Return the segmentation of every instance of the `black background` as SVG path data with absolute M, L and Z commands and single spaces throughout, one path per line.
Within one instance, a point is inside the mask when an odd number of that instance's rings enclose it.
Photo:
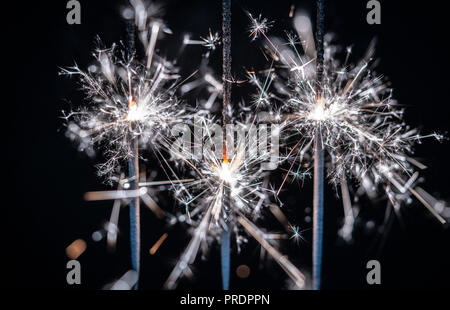
M 8 39 L 6 65 L 11 66 L 4 75 L 16 77 L 12 101 L 2 103 L 7 129 L 7 156 L 5 176 L 8 186 L 2 207 L 5 212 L 1 219 L 3 245 L 2 258 L 6 260 L 2 267 L 8 276 L 1 286 L 14 287 L 31 287 L 74 288 L 66 285 L 65 249 L 74 239 L 81 238 L 88 242 L 87 250 L 81 257 L 83 288 L 98 288 L 119 277 L 129 269 L 127 225 L 127 211 L 123 210 L 120 221 L 121 233 L 116 254 L 108 254 L 103 243 L 95 243 L 90 237 L 93 231 L 100 229 L 110 215 L 111 203 L 89 203 L 82 200 L 83 192 L 107 188 L 98 179 L 93 165 L 100 159 L 93 160 L 77 152 L 75 146 L 64 137 L 61 110 L 81 104 L 83 100 L 74 80 L 58 76 L 59 67 L 70 66 L 76 61 L 82 69 L 91 63 L 95 36 L 99 35 L 107 46 L 125 37 L 124 25 L 119 15 L 119 8 L 125 1 L 82 1 L 82 25 L 67 25 L 66 20 L 66 1 L 20 4 L 12 11 L 16 17 L 6 29 Z M 395 96 L 401 104 L 407 106 L 406 119 L 409 124 L 422 128 L 424 132 L 449 131 L 449 77 L 450 61 L 448 57 L 445 9 L 432 5 L 382 1 L 382 25 L 367 25 L 366 20 L 366 0 L 353 1 L 327 1 L 326 29 L 335 33 L 343 46 L 354 44 L 354 60 L 361 56 L 372 38 L 378 37 L 376 57 L 381 59 L 378 70 L 392 81 Z M 354 245 L 345 245 L 339 242 L 336 234 L 343 208 L 330 187 L 327 194 L 324 266 L 324 288 L 371 288 L 365 281 L 365 263 L 372 258 L 379 259 L 382 265 L 382 288 L 423 288 L 448 287 L 450 253 L 449 248 L 450 230 L 443 227 L 417 202 L 403 209 L 403 226 L 395 219 L 383 247 L 378 251 L 380 236 L 375 232 L 361 229 Z M 174 33 L 158 42 L 160 52 L 170 58 L 178 57 L 185 74 L 194 71 L 201 58 L 201 46 L 187 47 L 180 55 L 180 42 L 185 33 L 191 33 L 194 39 L 207 34 L 209 28 L 220 30 L 221 1 L 203 0 L 170 1 L 166 2 L 165 20 Z M 248 22 L 244 9 L 275 21 L 271 33 L 280 34 L 291 26 L 288 15 L 291 4 L 314 13 L 314 1 L 255 1 L 233 0 L 233 73 L 237 79 L 244 77 L 244 68 L 267 68 L 259 49 L 261 42 L 250 42 L 246 30 Z M 174 228 L 156 256 L 150 256 L 147 251 L 166 229 L 146 208 L 143 212 L 143 247 L 142 288 L 160 288 L 188 240 L 183 227 Z M 423 173 L 427 180 L 423 188 L 448 202 L 450 166 L 448 158 L 449 142 L 424 141 L 415 154 L 430 168 Z M 241 264 L 250 265 L 251 276 L 243 281 L 232 274 L 232 288 L 286 288 L 285 275 L 275 263 L 268 263 L 267 268 L 259 270 L 257 245 L 251 241 L 242 256 L 232 255 L 233 268 Z M 205 262 L 198 260 L 194 266 L 195 278 L 192 282 L 183 279 L 180 288 L 220 289 L 219 256 L 214 244 Z M 311 199 L 307 184 L 302 192 L 297 184 L 292 184 L 288 194 L 283 194 L 292 221 L 307 230 L 310 224 L 304 222 L 304 207 L 311 207 Z M 284 249 L 301 269 L 308 271 L 310 264 L 310 234 L 305 232 L 306 242 L 285 244 Z M 212 56 L 211 66 L 220 73 L 220 50 Z M 365 215 L 376 219 L 383 216 L 384 209 L 379 206 Z M 246 87 L 234 89 L 234 100 L 245 98 Z M 172 211 L 174 204 L 169 201 L 162 205 Z

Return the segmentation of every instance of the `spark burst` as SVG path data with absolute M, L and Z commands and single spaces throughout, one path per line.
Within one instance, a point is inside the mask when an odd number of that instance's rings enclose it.
M 267 240 L 267 236 L 249 218 L 256 220 L 260 215 L 261 209 L 268 201 L 268 173 L 263 168 L 269 154 L 266 149 L 258 154 L 257 149 L 262 150 L 257 141 L 255 123 L 256 117 L 250 117 L 237 129 L 238 135 L 238 142 L 234 144 L 234 130 L 229 131 L 228 124 L 234 124 L 231 96 L 231 89 L 233 81 L 231 74 L 231 0 L 222 0 L 222 26 L 223 36 L 222 45 L 223 49 L 222 58 L 223 63 L 222 88 L 216 87 L 222 91 L 222 135 L 215 132 L 215 145 L 214 150 L 208 146 L 204 148 L 202 156 L 190 160 L 182 153 L 177 154 L 194 172 L 198 180 L 191 185 L 183 184 L 176 197 L 182 197 L 181 193 L 187 193 L 187 197 L 181 200 L 191 221 L 197 222 L 193 237 L 166 282 L 165 287 L 171 289 L 175 287 L 178 280 L 183 274 L 190 274 L 189 264 L 193 264 L 202 242 L 206 251 L 208 241 L 217 240 L 221 249 L 222 288 L 226 291 L 229 287 L 230 257 L 230 241 L 231 231 L 235 232 L 238 251 L 244 238 L 240 235 L 238 223 L 278 262 L 299 288 L 303 288 L 305 277 L 286 257 L 283 257 Z M 203 127 L 206 131 L 207 141 L 212 141 L 211 129 L 212 119 L 203 119 Z M 221 136 L 226 133 L 226 138 Z
M 281 106 L 282 116 L 289 138 L 295 137 L 295 145 L 285 159 L 292 162 L 289 170 L 282 184 L 291 173 L 295 162 L 307 172 L 317 155 L 317 145 L 324 150 L 328 181 L 336 188 L 340 187 L 345 216 L 345 221 L 340 233 L 344 240 L 351 240 L 355 217 L 349 187 L 354 184 L 355 202 L 361 196 L 365 195 L 371 199 L 382 196 L 387 198 L 388 207 L 393 207 L 398 215 L 400 206 L 411 203 L 411 196 L 415 197 L 443 224 L 446 220 L 434 209 L 438 201 L 417 185 L 419 180 L 417 171 L 426 167 L 413 158 L 415 144 L 426 138 L 434 138 L 439 141 L 445 137 L 436 133 L 421 135 L 418 130 L 407 125 L 403 119 L 404 111 L 393 98 L 389 82 L 382 76 L 373 71 L 374 42 L 372 42 L 364 58 L 356 64 L 348 63 L 352 48 L 347 48 L 344 63 L 339 60 L 340 47 L 332 44 L 332 34 L 324 35 L 323 73 L 316 67 L 319 53 L 315 48 L 310 19 L 304 14 L 298 14 L 293 20 L 298 35 L 287 33 L 287 42 L 278 38 L 269 38 L 266 33 L 268 20 L 256 19 L 249 15 L 251 22 L 250 35 L 254 38 L 260 36 L 265 38 L 267 54 L 272 57 L 276 68 L 266 71 L 265 83 L 261 83 L 256 76 L 251 76 L 251 80 L 259 90 L 256 102 L 269 105 L 277 103 Z M 322 78 L 318 79 L 318 74 L 323 74 Z M 272 85 L 273 91 L 268 90 Z
M 423 136 L 403 122 L 403 111 L 394 100 L 388 83 L 371 70 L 372 46 L 362 61 L 354 65 L 348 63 L 350 48 L 342 64 L 338 59 L 339 48 L 331 44 L 331 36 L 325 36 L 324 69 L 320 97 L 317 92 L 314 42 L 306 30 L 311 29 L 309 20 L 304 16 L 296 16 L 296 24 L 299 37 L 288 33 L 288 45 L 283 45 L 279 39 L 268 38 L 266 34 L 271 24 L 267 19 L 251 17 L 252 24 L 248 33 L 255 39 L 261 36 L 268 42 L 267 51 L 277 65 L 266 72 L 264 82 L 260 83 L 255 73 L 249 73 L 250 81 L 256 85 L 260 92 L 255 98 L 256 105 L 270 106 L 274 102 L 282 102 L 280 110 L 272 112 L 296 138 L 294 147 L 286 159 L 293 164 L 286 175 L 308 175 L 315 141 L 325 148 L 329 181 L 336 187 L 340 186 L 346 219 L 341 231 L 343 239 L 350 240 L 354 219 L 348 183 L 350 179 L 360 182 L 354 196 L 366 195 L 373 199 L 380 192 L 384 193 L 396 211 L 414 195 L 443 223 L 443 219 L 434 209 L 436 200 L 417 185 L 419 178 L 415 168 L 426 168 L 412 158 L 414 143 L 426 137 L 444 138 L 437 134 Z M 89 107 L 73 111 L 64 116 L 68 120 L 67 135 L 78 142 L 80 149 L 92 154 L 95 148 L 100 148 L 107 159 L 99 168 L 99 175 L 106 175 L 108 183 L 117 180 L 114 176 L 126 162 L 136 157 L 133 142 L 143 149 L 150 146 L 168 148 L 168 129 L 184 117 L 185 111 L 174 94 L 178 86 L 179 75 L 172 63 L 155 55 L 154 51 L 159 31 L 164 28 L 162 22 L 142 13 L 143 6 L 135 1 L 136 26 L 146 51 L 146 59 L 140 62 L 133 53 L 126 53 L 120 44 L 109 48 L 98 48 L 95 54 L 97 65 L 84 72 L 76 66 L 62 70 L 64 74 L 79 76 L 82 88 L 87 96 Z M 176 154 L 193 172 L 189 179 L 163 181 L 175 188 L 176 199 L 183 205 L 194 228 L 192 239 L 165 284 L 165 288 L 174 288 L 180 277 L 190 272 L 189 266 L 193 263 L 201 246 L 206 250 L 208 243 L 220 240 L 224 230 L 228 226 L 234 231 L 238 248 L 246 241 L 243 230 L 256 239 L 261 245 L 281 266 L 300 288 L 304 285 L 304 276 L 290 261 L 275 249 L 272 240 L 255 223 L 273 191 L 268 189 L 268 172 L 261 169 L 261 163 L 268 159 L 262 155 L 247 156 L 246 151 L 254 145 L 239 143 L 235 154 L 226 152 L 222 157 L 209 148 L 201 158 L 189 158 L 180 153 Z M 122 176 L 117 191 L 87 193 L 87 200 L 115 199 L 115 204 L 108 229 L 108 240 L 115 240 L 120 203 L 129 199 L 142 199 L 160 218 L 165 216 L 144 188 L 159 182 L 140 183 L 137 179 L 137 187 L 129 191 L 124 189 L 132 179 L 123 180 Z M 223 90 L 222 85 L 209 74 L 201 78 L 212 86 L 211 96 L 205 106 L 210 107 Z M 189 40 L 186 44 L 200 44 L 213 51 L 220 38 L 211 32 L 201 42 Z M 290 226 L 295 241 L 302 237 L 299 226 Z M 319 142 L 315 133 L 319 127 L 322 134 Z M 299 166 L 296 173 L 292 168 L 298 159 Z M 212 120 L 205 120 L 205 129 L 209 126 Z
M 81 88 L 86 95 L 87 105 L 64 116 L 68 122 L 67 136 L 79 142 L 79 148 L 93 154 L 94 148 L 100 148 L 107 161 L 97 166 L 99 175 L 106 176 L 106 181 L 111 184 L 115 175 L 120 174 L 127 162 L 129 177 L 126 183 L 132 190 L 124 191 L 120 182 L 118 190 L 110 193 L 88 193 L 87 200 L 115 199 L 115 203 L 108 227 L 108 245 L 115 245 L 117 225 L 121 201 L 126 197 L 130 207 L 130 236 L 132 268 L 139 277 L 140 263 L 140 199 L 161 219 L 166 215 L 148 194 L 145 188 L 140 185 L 139 158 L 139 148 L 156 150 L 155 154 L 169 143 L 169 129 L 184 118 L 185 110 L 175 95 L 175 91 L 179 85 L 179 76 L 172 62 L 156 55 L 155 48 L 160 31 L 170 33 L 170 31 L 156 15 L 160 11 L 153 4 L 138 0 L 133 0 L 130 7 L 123 10 L 122 15 L 128 20 L 127 27 L 128 37 L 126 46 L 114 45 L 110 48 L 98 48 L 94 54 L 97 63 L 84 72 L 77 66 L 62 70 L 62 74 L 77 75 L 80 79 Z M 145 59 L 138 59 L 135 48 L 135 29 L 145 49 Z
M 255 238 L 261 245 L 280 265 L 287 273 L 299 288 L 303 287 L 305 278 L 297 268 L 271 244 L 273 240 L 265 233 L 255 223 L 269 200 L 269 196 L 274 194 L 274 190 L 269 189 L 269 173 L 261 167 L 268 159 L 269 153 L 248 152 L 250 148 L 259 146 L 250 142 L 257 139 L 249 139 L 249 133 L 254 126 L 253 122 L 244 122 L 237 131 L 246 132 L 245 137 L 236 142 L 236 148 L 231 147 L 235 142 L 227 136 L 227 157 L 211 148 L 203 148 L 203 156 L 190 158 L 181 152 L 175 153 L 191 170 L 193 182 L 186 182 L 176 187 L 175 197 L 184 208 L 194 229 L 192 238 L 166 282 L 165 288 L 174 289 L 181 276 L 191 274 L 190 265 L 193 264 L 201 246 L 204 252 L 208 250 L 208 245 L 216 241 L 221 244 L 224 230 L 230 230 L 235 234 L 238 251 L 243 243 L 248 242 L 242 231 L 243 230 Z M 212 136 L 209 130 L 212 120 L 204 119 L 203 128 L 207 128 L 206 140 L 211 140 Z
M 202 35 L 200 38 L 202 40 L 195 40 L 191 39 L 189 35 L 186 35 L 183 41 L 184 44 L 189 45 L 201 45 L 205 47 L 210 50 L 214 51 L 220 44 L 221 39 L 218 33 L 213 33 L 211 29 L 209 29 L 209 31 L 208 35 L 203 37 Z
M 121 165 L 134 155 L 129 145 L 132 139 L 138 139 L 140 147 L 158 146 L 165 140 L 172 125 L 179 122 L 184 113 L 184 109 L 174 94 L 179 76 L 171 62 L 153 55 L 153 51 L 147 51 L 148 59 L 153 59 L 151 64 L 144 65 L 132 56 L 127 57 L 123 50 L 118 50 L 117 44 L 107 49 L 98 48 L 95 54 L 97 65 L 87 72 L 83 71 L 77 66 L 67 69 L 62 69 L 64 74 L 80 76 L 81 87 L 87 97 L 87 106 L 71 112 L 65 116 L 68 121 L 67 134 L 70 138 L 78 142 L 80 150 L 84 150 L 91 154 L 95 146 L 101 149 L 107 160 L 98 167 L 99 174 L 109 177 L 118 172 Z

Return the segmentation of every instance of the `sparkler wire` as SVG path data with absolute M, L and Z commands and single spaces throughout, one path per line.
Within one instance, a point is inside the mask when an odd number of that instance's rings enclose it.
M 227 290 L 229 289 L 230 267 L 230 224 L 229 226 L 227 222 L 227 227 L 223 230 L 221 238 L 221 262 L 222 280 L 222 284 L 223 290 Z
M 131 199 L 129 212 L 130 216 L 130 237 L 131 255 L 132 267 L 136 272 L 139 276 L 140 266 L 140 197 L 138 196 Z M 131 180 L 130 184 L 132 189 L 137 190 L 139 189 L 138 180 L 139 175 L 138 142 L 136 137 L 131 142 L 132 152 L 133 154 L 129 161 L 128 165 L 130 178 Z M 138 282 L 136 282 L 134 289 L 138 289 Z
M 223 37 L 222 41 L 223 51 L 223 74 L 222 78 L 223 88 L 223 93 L 222 122 L 223 132 L 226 132 L 226 126 L 229 121 L 229 109 L 231 102 L 231 0 L 222 0 L 222 27 Z M 223 211 L 225 214 L 225 226 L 222 233 L 221 240 L 221 261 L 222 283 L 222 287 L 225 291 L 229 289 L 230 267 L 230 205 L 229 207 L 230 199 L 230 190 L 225 186 L 223 196 Z M 224 139 L 223 152 L 223 161 L 227 161 L 226 139 Z
M 322 252 L 323 252 L 323 225 L 324 203 L 324 151 L 322 141 L 321 125 L 319 125 L 316 130 L 314 148 L 314 175 L 313 198 L 313 287 L 315 290 L 319 290 L 321 286 Z M 322 104 L 322 87 L 323 73 L 324 51 L 324 0 L 317 0 L 317 13 L 316 48 L 317 52 L 316 65 L 316 94 L 317 104 Z
M 314 185 L 313 189 L 314 193 L 313 202 L 313 285 L 316 290 L 320 289 L 321 285 L 322 254 L 323 250 L 323 225 L 324 203 L 324 152 L 322 142 L 321 128 L 319 127 L 316 134 L 315 139 L 314 171 Z
M 131 199 L 129 207 L 130 227 L 130 236 L 131 258 L 132 267 L 137 275 L 137 281 L 133 288 L 138 290 L 138 286 L 140 267 L 140 197 L 138 196 Z M 128 165 L 130 184 L 130 189 L 139 190 L 139 160 L 138 137 L 130 137 L 130 147 L 132 155 L 128 161 Z M 133 22 L 127 22 L 127 47 L 130 59 L 135 53 L 135 28 Z M 129 125 L 133 127 L 133 124 Z

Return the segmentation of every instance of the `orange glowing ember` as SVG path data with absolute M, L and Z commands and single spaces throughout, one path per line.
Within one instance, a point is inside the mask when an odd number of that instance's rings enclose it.
M 222 163 L 229 163 L 229 161 L 227 155 L 227 150 L 224 142 L 223 149 L 223 159 Z
M 78 239 L 74 241 L 66 248 L 66 255 L 71 259 L 76 259 L 86 250 L 87 246 L 86 242 L 85 241 L 81 239 Z
M 151 255 L 154 255 L 158 250 L 167 237 L 169 235 L 166 233 L 164 233 L 152 247 L 149 252 L 150 252 Z
M 135 98 L 130 98 L 128 102 L 128 106 L 130 110 L 135 108 L 137 104 L 135 100 L 133 99 Z

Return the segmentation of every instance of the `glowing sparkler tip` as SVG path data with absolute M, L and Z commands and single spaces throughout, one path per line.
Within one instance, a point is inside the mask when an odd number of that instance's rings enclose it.
M 136 101 L 132 98 L 131 97 L 128 103 L 128 108 L 127 120 L 132 121 L 137 121 L 141 119 L 143 115 L 142 114 L 138 108 Z
M 128 106 L 130 110 L 136 106 L 137 104 L 134 98 L 130 97 L 132 98 L 129 99 Z
M 218 171 L 219 178 L 223 181 L 228 184 L 234 184 L 236 181 L 236 176 L 229 161 L 225 158 L 222 162 L 221 166 L 219 167 L 217 173 Z
M 312 110 L 308 116 L 309 119 L 317 121 L 323 121 L 328 118 L 329 114 L 328 110 L 326 109 L 325 108 L 321 100 L 320 100 L 316 106 L 314 106 Z

